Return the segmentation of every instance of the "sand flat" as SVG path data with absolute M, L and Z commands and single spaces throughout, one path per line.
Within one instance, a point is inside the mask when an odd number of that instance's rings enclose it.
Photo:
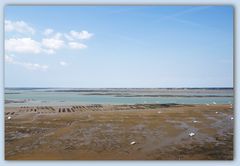
M 79 105 L 62 107 L 51 107 L 47 106 L 31 107 L 7 107 L 5 110 L 5 159 L 10 160 L 80 160 L 185 160 L 233 160 L 233 129 L 234 125 L 233 114 L 233 110 L 229 104 L 221 105 L 197 105 L 153 104 L 138 104 L 136 105 L 95 105 L 83 106 Z M 194 136 L 189 136 L 189 133 L 194 133 Z

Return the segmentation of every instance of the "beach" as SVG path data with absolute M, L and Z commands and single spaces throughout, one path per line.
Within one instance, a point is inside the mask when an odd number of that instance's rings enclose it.
M 4 159 L 17 161 L 32 160 L 176 160 L 234 160 L 236 155 L 234 151 L 236 129 L 234 123 L 237 122 L 235 96 L 236 90 L 234 44 L 234 14 L 236 10 L 232 4 L 215 5 L 197 4 L 189 5 L 185 4 L 171 5 L 160 4 L 152 5 L 133 4 L 105 5 L 84 4 L 80 5 L 57 5 L 30 5 L 18 3 L 21 5 L 4 5 L 4 45 L 2 91 L 2 97 L 4 121 Z
M 5 159 L 8 160 L 233 160 L 234 113 L 232 104 L 219 104 L 214 103 L 210 104 L 122 104 L 118 105 L 106 104 L 100 104 L 56 106 L 23 106 L 5 107 Z

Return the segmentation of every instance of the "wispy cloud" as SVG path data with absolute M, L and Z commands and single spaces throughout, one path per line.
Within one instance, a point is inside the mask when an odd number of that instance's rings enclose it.
M 209 26 L 202 24 L 196 22 L 183 19 L 177 18 L 171 18 L 171 20 L 173 20 L 183 24 L 189 25 L 195 27 L 204 28 L 211 29 L 217 31 L 221 31 L 219 29 L 215 27 Z
M 23 66 L 24 67 L 29 70 L 40 70 L 45 71 L 49 68 L 48 67 L 47 65 L 42 65 L 35 63 L 28 63 L 22 62 L 20 63 L 19 61 L 19 65 Z
M 177 12 L 170 15 L 164 16 L 158 19 L 158 20 L 162 20 L 176 18 L 180 16 L 181 16 L 194 13 L 204 10 L 209 9 L 207 8 L 211 8 L 211 6 L 201 6 L 199 7 L 194 7 L 186 9 L 182 11 Z
M 68 41 L 73 41 L 75 39 L 69 35 L 65 33 L 64 36 Z
M 11 56 L 5 55 L 5 62 L 12 64 L 14 63 L 14 61 L 13 56 Z
M 195 21 L 183 19 L 181 16 L 183 16 L 195 13 L 200 12 L 204 10 L 206 10 L 212 7 L 210 6 L 195 6 L 190 8 L 189 8 L 182 11 L 177 12 L 170 15 L 163 16 L 159 18 L 156 20 L 155 21 L 171 20 L 176 21 L 180 23 L 185 24 L 192 26 L 204 28 L 213 29 L 218 31 L 219 29 L 215 27 L 206 26 L 206 25 L 199 23 Z
M 76 42 L 69 42 L 68 44 L 70 48 L 75 49 L 84 49 L 88 47 L 84 44 Z
M 45 29 L 43 33 L 45 36 L 51 35 L 54 31 L 53 29 L 47 28 L 49 29 Z
M 83 40 L 89 39 L 94 36 L 92 35 L 94 34 L 87 32 L 89 31 L 84 30 L 79 32 L 73 30 L 72 29 L 69 33 L 72 38 Z
M 35 29 L 28 25 L 26 22 L 22 21 L 15 21 L 5 20 L 5 31 L 8 32 L 15 31 L 21 33 L 28 33 L 33 34 L 35 33 Z
M 32 70 L 36 70 L 45 71 L 50 67 L 47 65 L 43 65 L 36 63 L 23 62 L 17 61 L 12 57 L 14 56 L 5 55 L 5 62 L 11 64 L 21 66 L 25 68 L 25 69 Z
M 42 45 L 47 48 L 52 50 L 56 50 L 59 49 L 64 46 L 64 41 L 60 39 L 52 38 L 45 38 L 43 39 L 42 40 Z
M 58 63 L 62 66 L 67 66 L 69 64 L 64 61 L 61 61 Z

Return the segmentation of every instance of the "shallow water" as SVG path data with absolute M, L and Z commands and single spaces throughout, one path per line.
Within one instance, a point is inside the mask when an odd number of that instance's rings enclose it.
M 136 104 L 159 103 L 161 104 L 166 103 L 189 104 L 204 104 L 216 102 L 216 104 L 226 104 L 233 103 L 233 89 L 48 89 L 32 89 L 28 88 L 24 89 L 16 89 L 6 88 L 5 91 L 5 100 L 6 106 L 20 106 L 49 105 L 63 105 L 86 104 Z M 158 97 L 151 97 L 155 95 Z

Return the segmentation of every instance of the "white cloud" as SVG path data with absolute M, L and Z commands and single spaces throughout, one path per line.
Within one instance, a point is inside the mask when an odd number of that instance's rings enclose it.
M 53 29 L 47 28 L 49 29 L 44 29 L 46 30 L 42 33 L 46 36 L 52 35 L 51 34 L 55 31 Z
M 41 48 L 41 44 L 38 42 L 30 38 L 11 38 L 6 40 L 5 41 L 5 50 L 7 51 L 19 53 L 30 53 L 37 54 L 41 52 L 42 51 Z
M 49 54 L 55 54 L 56 52 L 52 49 L 43 49 L 43 52 Z
M 71 35 L 65 34 L 64 35 L 64 36 L 67 40 L 72 41 L 74 40 L 73 37 L 69 36 Z
M 14 31 L 21 33 L 27 33 L 34 34 L 35 32 L 35 30 L 25 22 L 23 21 L 15 21 L 5 20 L 5 32 L 9 32 Z
M 10 63 L 14 63 L 14 60 L 12 56 L 6 55 L 5 56 L 5 62 Z
M 53 37 L 55 39 L 61 39 L 62 35 L 63 34 L 58 32 L 54 34 Z
M 41 43 L 30 38 L 11 38 L 6 40 L 5 41 L 5 51 L 18 53 L 33 54 L 45 53 L 48 54 L 53 54 L 55 53 L 55 49 L 59 49 L 62 45 L 61 43 L 64 41 L 58 41 L 58 39 L 48 40 L 48 39 Z M 47 48 L 43 48 L 44 45 Z
M 82 43 L 76 41 L 78 40 L 82 40 L 89 39 L 94 35 L 85 30 L 81 31 L 77 31 L 71 30 L 71 31 L 67 33 L 63 33 L 57 32 L 53 29 L 49 28 L 46 28 L 42 34 L 42 38 L 38 39 L 40 40 L 35 40 L 34 38 L 28 37 L 15 37 L 9 38 L 5 40 L 5 51 L 8 53 L 32 54 L 38 54 L 42 53 L 49 54 L 54 54 L 60 49 L 66 47 L 64 48 L 73 49 L 84 49 L 88 46 Z M 23 21 L 18 21 L 14 22 L 6 19 L 5 24 L 5 28 L 6 32 L 15 31 L 23 33 L 27 32 L 32 34 L 36 31 L 26 23 Z M 65 46 L 65 42 L 69 42 L 66 44 Z
M 88 47 L 84 44 L 75 42 L 69 42 L 68 44 L 70 48 L 75 49 L 84 49 Z
M 62 66 L 67 66 L 69 64 L 65 63 L 67 62 L 61 61 L 58 63 Z
M 47 48 L 53 50 L 59 49 L 64 46 L 64 41 L 60 39 L 59 38 L 58 40 L 59 36 L 57 36 L 53 38 L 46 38 L 42 39 L 42 45 Z
M 24 67 L 29 70 L 40 70 L 45 71 L 49 68 L 48 67 L 47 65 L 42 65 L 35 63 L 28 63 L 24 62 L 22 64 L 22 62 L 18 64 Z
M 49 68 L 48 65 L 41 65 L 36 63 L 22 62 L 14 60 L 13 56 L 5 55 L 5 62 L 7 63 L 21 66 L 29 70 L 38 70 L 45 71 Z
M 94 34 L 90 33 L 89 32 L 84 30 L 79 32 L 71 30 L 70 33 L 70 35 L 72 38 L 84 40 L 85 39 L 90 39 L 93 35 Z

